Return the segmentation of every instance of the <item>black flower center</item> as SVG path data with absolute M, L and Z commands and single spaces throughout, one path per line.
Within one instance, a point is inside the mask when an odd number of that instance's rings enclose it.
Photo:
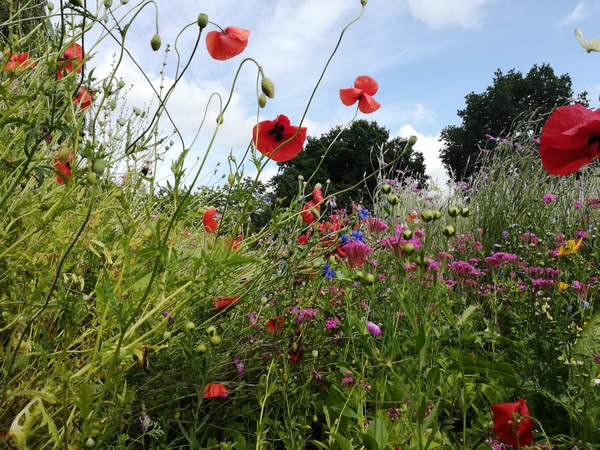
M 284 126 L 278 123 L 273 124 L 273 128 L 268 131 L 268 134 L 274 136 L 276 141 L 280 143 L 283 139 L 283 136 Z
M 600 154 L 600 136 L 592 136 L 588 139 L 587 144 L 590 145 L 595 145 L 597 146 L 597 150 Z

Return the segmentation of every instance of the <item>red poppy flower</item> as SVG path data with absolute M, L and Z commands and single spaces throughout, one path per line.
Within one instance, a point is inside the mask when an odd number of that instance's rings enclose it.
M 93 98 L 93 96 L 84 86 L 80 86 L 80 87 L 77 93 L 73 98 L 73 102 L 78 105 L 81 110 L 84 110 L 91 106 Z
M 315 202 L 319 203 L 323 201 L 322 185 L 320 183 L 316 184 L 312 191 L 312 197 Z
M 358 108 L 362 113 L 367 114 L 371 113 L 379 109 L 381 105 L 371 97 L 378 91 L 378 84 L 372 77 L 362 75 L 355 80 L 353 88 L 340 89 L 340 97 L 343 104 L 347 106 L 353 105 L 357 100 L 359 103 Z
M 73 43 L 65 50 L 59 59 L 59 64 L 58 62 L 59 69 L 57 73 L 57 78 L 60 79 L 67 75 L 75 70 L 77 73 L 81 73 L 83 65 L 83 61 L 84 55 L 82 47 L 78 43 Z
M 229 393 L 227 389 L 222 385 L 218 383 L 209 383 L 205 385 L 203 399 L 210 399 L 218 397 L 224 399 L 228 397 Z
M 544 125 L 540 141 L 540 153 L 543 166 L 551 175 L 566 175 L 574 172 L 600 155 L 600 110 L 592 111 L 579 104 L 558 107 Z
M 59 184 L 64 184 L 65 180 L 69 180 L 72 175 L 72 168 L 71 166 L 73 162 L 74 156 L 73 150 L 69 148 L 69 156 L 67 160 L 63 162 L 59 157 L 54 159 L 54 166 L 57 171 L 56 177 Z
M 239 246 L 239 243 L 243 240 L 243 236 L 240 234 L 233 240 L 229 240 L 226 245 L 234 250 L 237 250 Z
M 22 53 L 17 53 L 12 55 L 7 63 L 4 67 L 4 72 L 15 71 L 20 72 L 26 69 L 35 67 L 35 62 L 29 58 L 29 52 L 24 52 Z
M 220 311 L 221 310 L 233 304 L 237 304 L 239 300 L 237 296 L 232 296 L 234 297 L 218 297 L 213 299 L 213 304 L 216 310 Z
M 284 317 L 282 316 L 277 316 L 274 318 L 269 320 L 266 325 L 267 327 L 267 332 L 270 334 L 276 334 L 280 333 L 282 329 L 285 325 Z
M 533 423 L 529 416 L 530 414 L 527 405 L 523 399 L 518 399 L 517 402 L 491 405 L 493 415 L 494 425 L 492 431 L 505 443 L 517 448 L 529 445 L 533 442 Z
M 209 207 L 205 212 L 203 218 L 204 231 L 211 233 L 217 230 L 218 225 L 214 217 L 217 213 L 217 210 L 213 207 Z
M 307 131 L 305 127 L 301 127 L 291 126 L 289 118 L 284 115 L 279 115 L 274 121 L 263 121 L 254 126 L 253 131 L 253 142 L 258 151 L 277 162 L 284 162 L 293 159 L 301 151 L 305 141 Z
M 314 200 L 310 200 L 310 201 L 303 205 L 301 212 L 302 218 L 305 223 L 309 224 L 316 220 L 320 213 L 320 205 L 315 202 Z
M 233 26 L 230 26 L 221 31 L 212 31 L 207 34 L 206 39 L 206 44 L 208 52 L 214 59 L 223 61 L 231 58 L 243 52 L 247 45 L 250 32 L 249 30 L 244 29 Z

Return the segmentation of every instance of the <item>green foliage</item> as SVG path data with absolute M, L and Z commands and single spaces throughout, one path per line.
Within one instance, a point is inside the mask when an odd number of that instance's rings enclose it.
M 348 128 L 335 127 L 320 137 L 309 137 L 305 149 L 293 160 L 280 164 L 280 173 L 271 180 L 276 197 L 284 198 L 288 204 L 298 193 L 298 177 L 302 176 L 305 181 L 310 177 L 316 182 L 323 183 L 330 179 L 329 192 L 336 195 L 338 207 L 350 207 L 353 201 L 362 204 L 370 210 L 374 204 L 371 195 L 377 184 L 377 177 L 365 178 L 380 169 L 395 175 L 398 171 L 421 180 L 424 176 L 425 168 L 423 155 L 413 150 L 411 146 L 407 146 L 407 140 L 396 137 L 390 138 L 389 131 L 375 122 L 360 119 L 352 122 Z M 341 191 L 346 191 L 339 194 L 334 194 Z
M 465 97 L 466 107 L 456 112 L 462 120 L 461 126 L 451 125 L 442 130 L 441 139 L 444 145 L 440 152 L 440 157 L 448 173 L 456 180 L 466 180 L 476 173 L 482 162 L 480 158 L 481 149 L 485 149 L 489 144 L 486 134 L 495 138 L 508 136 L 517 133 L 531 133 L 538 137 L 543 123 L 543 114 L 549 113 L 556 107 L 576 101 L 587 106 L 586 92 L 582 93 L 574 101 L 571 78 L 568 74 L 557 76 L 552 68 L 547 64 L 533 66 L 526 76 L 513 69 L 504 74 L 500 69 L 495 72 L 492 85 L 481 93 L 472 92 Z M 536 122 L 526 120 L 535 113 Z M 519 128 L 525 124 L 527 128 Z

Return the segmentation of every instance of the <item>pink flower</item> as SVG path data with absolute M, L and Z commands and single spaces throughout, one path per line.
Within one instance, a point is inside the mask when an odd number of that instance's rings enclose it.
M 341 249 L 345 257 L 346 257 L 351 268 L 361 267 L 364 263 L 366 256 L 372 252 L 372 250 L 370 246 L 359 241 L 350 241 L 342 246 Z
M 374 323 L 370 321 L 368 321 L 367 324 L 367 330 L 376 336 L 381 336 L 382 334 L 382 332 L 379 326 Z

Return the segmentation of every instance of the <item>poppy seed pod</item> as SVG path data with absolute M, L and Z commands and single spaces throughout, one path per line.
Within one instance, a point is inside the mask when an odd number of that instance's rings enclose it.
M 208 22 L 208 15 L 203 13 L 200 13 L 197 19 L 197 23 L 200 29 L 204 29 L 207 26 Z
M 107 164 L 105 159 L 95 159 L 93 163 L 92 168 L 95 174 L 100 175 L 102 175 L 104 172 Z
M 157 51 L 160 49 L 161 45 L 161 39 L 159 34 L 155 34 L 151 39 L 150 44 L 151 42 L 151 48 L 154 50 L 152 51 Z
M 261 109 L 265 107 L 267 103 L 267 98 L 265 94 L 263 92 L 258 98 L 258 104 Z
M 105 8 L 110 8 L 112 6 L 113 0 L 104 0 L 104 4 Z
M 273 99 L 275 94 L 275 90 L 273 82 L 268 78 L 267 77 L 263 77 L 261 81 L 261 88 L 263 93 L 268 97 L 272 99 Z
M 412 146 L 416 144 L 417 140 L 417 137 L 413 135 L 411 135 L 408 139 L 408 144 Z

